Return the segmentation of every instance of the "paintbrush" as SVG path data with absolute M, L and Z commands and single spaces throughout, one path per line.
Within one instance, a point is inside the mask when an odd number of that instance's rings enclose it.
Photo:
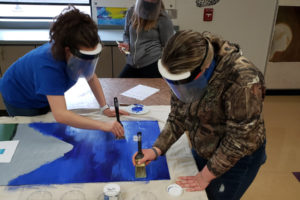
M 114 104 L 116 116 L 117 121 L 123 126 L 123 125 L 120 120 L 119 107 L 119 105 L 117 97 L 114 97 Z M 125 136 L 121 136 L 123 137 L 119 137 L 116 139 L 125 139 Z
M 138 164 L 138 163 L 144 156 L 143 152 L 142 151 L 142 133 L 140 132 L 137 133 L 138 145 L 138 152 L 136 156 L 135 157 L 135 163 L 136 161 L 135 170 L 135 177 L 138 178 L 146 178 L 146 170 L 145 163 L 141 164 Z

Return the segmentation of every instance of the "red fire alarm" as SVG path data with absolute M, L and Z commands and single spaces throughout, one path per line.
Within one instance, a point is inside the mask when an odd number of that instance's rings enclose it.
M 205 8 L 204 10 L 203 21 L 212 21 L 213 19 L 213 8 Z

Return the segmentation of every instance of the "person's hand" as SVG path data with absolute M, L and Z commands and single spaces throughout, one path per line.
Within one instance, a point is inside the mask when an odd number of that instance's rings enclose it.
M 120 109 L 119 110 L 119 114 L 122 115 L 130 115 L 127 111 Z
M 176 182 L 177 184 L 181 186 L 181 187 L 186 189 L 186 191 L 191 191 L 189 192 L 196 191 L 200 191 L 205 190 L 208 185 L 209 185 L 210 181 L 205 179 L 202 174 L 202 171 L 193 176 L 186 176 L 178 177 L 178 179 Z
M 112 117 L 116 116 L 115 110 L 112 110 L 108 108 L 109 109 L 104 110 L 103 113 L 105 115 L 109 117 Z M 120 115 L 129 115 L 129 113 L 127 111 L 120 109 L 119 112 Z
M 111 117 L 115 116 L 115 111 L 110 109 L 111 108 L 108 108 L 104 110 L 103 113 L 105 116 Z
M 207 164 L 201 171 L 194 176 L 187 176 L 179 177 L 177 181 L 175 182 L 183 188 L 186 188 L 186 191 L 201 191 L 205 189 L 209 185 L 212 180 L 216 178 L 216 176 L 211 172 L 209 170 L 207 166 Z
M 129 44 L 127 43 L 119 43 L 118 46 L 119 49 L 122 53 L 126 54 L 126 52 L 129 52 Z
M 111 132 L 118 138 L 124 137 L 124 130 L 122 126 L 119 122 L 115 121 L 111 121 L 109 122 L 105 122 L 105 126 L 103 130 L 107 132 Z
M 135 157 L 137 154 L 137 152 L 133 155 L 132 160 L 134 167 L 137 164 L 141 164 L 145 163 L 147 166 L 151 161 L 156 159 L 156 155 L 154 151 L 151 149 L 142 149 L 142 153 L 143 151 L 144 157 L 138 162 L 140 163 L 136 163 L 135 161 Z

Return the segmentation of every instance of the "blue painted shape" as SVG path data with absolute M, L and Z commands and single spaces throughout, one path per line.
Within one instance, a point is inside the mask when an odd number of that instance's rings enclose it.
M 132 140 L 138 131 L 142 131 L 142 148 L 150 148 L 160 133 L 159 127 L 157 121 L 122 121 L 125 131 L 126 139 L 116 140 L 112 133 L 95 130 L 89 130 L 79 129 L 56 123 L 33 123 L 28 125 L 45 135 L 53 136 L 73 145 L 73 149 L 62 157 L 50 163 L 46 163 L 39 168 L 31 172 L 18 177 L 10 181 L 9 185 L 47 184 L 83 183 L 86 182 L 104 182 L 127 181 L 144 181 L 170 179 L 168 168 L 165 156 L 158 157 L 158 160 L 152 162 L 146 167 L 147 177 L 142 179 L 135 179 L 135 169 L 132 163 L 132 156 L 137 150 L 137 142 Z
M 6 149 L 0 149 L 0 154 L 4 154 L 5 150 Z
M 139 113 L 139 112 L 143 111 L 144 107 L 143 105 L 139 104 L 134 104 L 134 105 L 131 109 L 131 111 L 135 113 Z

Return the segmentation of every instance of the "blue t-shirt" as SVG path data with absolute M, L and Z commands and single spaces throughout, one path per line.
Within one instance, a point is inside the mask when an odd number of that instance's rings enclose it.
M 8 69 L 0 80 L 0 90 L 5 101 L 11 105 L 20 108 L 41 108 L 49 105 L 46 95 L 64 95 L 65 92 L 77 82 L 70 80 L 66 72 L 67 63 L 64 61 L 58 61 L 53 58 L 51 51 L 51 43 L 47 43 L 42 46 L 31 51 L 19 59 L 13 64 Z

